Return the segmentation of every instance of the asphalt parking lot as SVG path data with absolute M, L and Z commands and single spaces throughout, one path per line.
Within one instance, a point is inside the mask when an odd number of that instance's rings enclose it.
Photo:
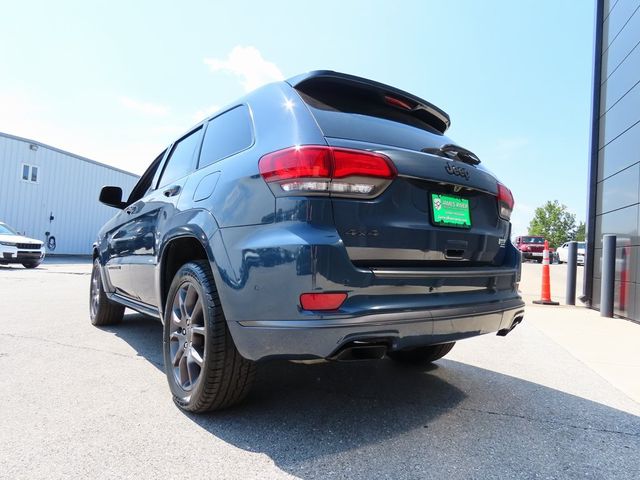
M 428 372 L 398 367 L 389 361 L 305 365 L 286 362 L 260 364 L 257 384 L 245 404 L 223 412 L 200 416 L 185 414 L 173 405 L 162 369 L 161 323 L 130 312 L 121 326 L 98 329 L 90 325 L 88 317 L 89 264 L 57 260 L 32 271 L 17 267 L 0 267 L 0 307 L 3 314 L 0 341 L 0 478 L 391 478 L 640 478 L 640 404 L 633 394 L 634 379 L 614 379 L 618 354 L 614 348 L 600 349 L 601 360 L 591 362 L 571 340 L 572 336 L 594 336 L 588 340 L 597 346 L 607 333 L 593 312 L 582 309 L 529 307 L 523 324 L 506 337 L 486 336 L 461 342 Z M 525 264 L 522 291 L 528 301 L 539 292 L 539 265 Z M 590 318 L 588 332 L 562 327 L 564 317 Z M 618 319 L 624 337 L 639 339 L 640 326 Z M 623 366 L 633 375 L 640 362 L 632 353 Z M 561 283 L 564 266 L 553 265 L 552 280 Z

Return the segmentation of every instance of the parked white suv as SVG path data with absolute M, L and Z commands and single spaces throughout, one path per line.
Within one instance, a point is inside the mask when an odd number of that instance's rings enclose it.
M 568 262 L 568 250 L 569 242 L 565 242 L 564 244 L 560 246 L 557 250 L 558 263 L 562 264 Z M 577 242 L 577 264 L 584 265 L 585 249 L 585 242 Z
M 0 222 L 0 264 L 21 264 L 26 268 L 36 268 L 43 261 L 45 254 L 45 250 L 42 241 L 26 237 L 21 235 L 7 224 Z

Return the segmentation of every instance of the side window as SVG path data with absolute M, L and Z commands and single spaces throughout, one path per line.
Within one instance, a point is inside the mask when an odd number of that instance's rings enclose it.
M 166 152 L 165 150 L 156 158 L 142 176 L 138 182 L 134 187 L 127 201 L 128 205 L 132 204 L 147 194 L 152 188 L 152 182 L 157 171 Z
M 248 107 L 243 104 L 224 113 L 209 121 L 205 134 L 198 167 L 201 168 L 216 162 L 241 151 L 251 146 L 253 142 L 253 132 L 251 119 Z
M 199 145 L 201 137 L 202 127 L 198 128 L 174 144 L 159 181 L 157 185 L 163 186 L 188 174 L 193 168 L 194 153 Z

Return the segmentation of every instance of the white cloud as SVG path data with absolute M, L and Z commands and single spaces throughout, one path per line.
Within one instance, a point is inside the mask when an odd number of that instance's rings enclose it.
M 225 60 L 217 59 L 205 59 L 204 61 L 214 73 L 220 71 L 233 74 L 239 78 L 244 89 L 248 92 L 270 82 L 282 80 L 284 77 L 280 70 L 275 64 L 264 59 L 258 49 L 252 46 L 242 46 L 238 45 L 233 48 Z
M 211 115 L 221 108 L 220 107 L 219 105 L 214 104 L 206 108 L 198 110 L 198 111 L 194 113 L 193 118 L 194 122 L 199 122 L 205 118 Z
M 169 112 L 169 108 L 163 105 L 147 102 L 140 101 L 126 96 L 119 97 L 120 104 L 126 108 L 146 115 L 155 116 L 166 116 Z

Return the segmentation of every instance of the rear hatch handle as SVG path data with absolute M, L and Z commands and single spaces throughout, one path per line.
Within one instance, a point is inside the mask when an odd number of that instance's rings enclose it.
M 421 150 L 422 152 L 460 161 L 472 165 L 477 165 L 481 163 L 480 159 L 472 152 L 462 147 L 452 144 L 446 144 L 437 148 L 425 148 Z

